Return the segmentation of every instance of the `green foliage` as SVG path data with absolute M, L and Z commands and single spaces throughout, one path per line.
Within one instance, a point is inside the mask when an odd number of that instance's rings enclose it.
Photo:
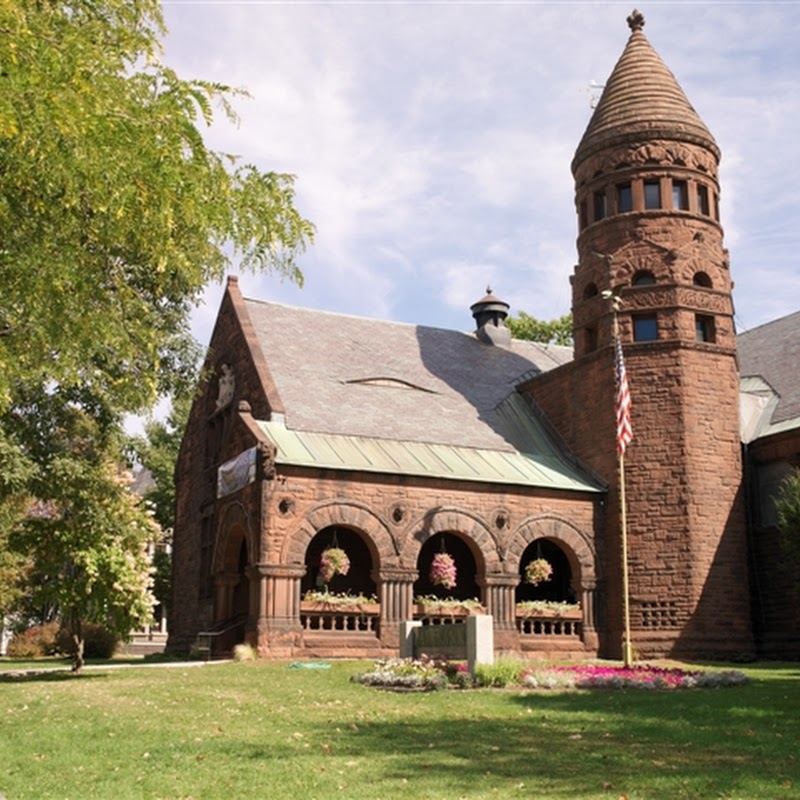
M 174 472 L 178 454 L 194 396 L 194 392 L 188 391 L 173 396 L 169 413 L 164 420 L 149 419 L 144 426 L 144 436 L 133 437 L 128 446 L 136 460 L 149 471 L 155 486 L 145 492 L 144 497 L 153 510 L 154 518 L 165 532 L 171 531 L 174 526 L 175 493 Z
M 83 657 L 87 659 L 111 659 L 117 650 L 120 640 L 120 636 L 103 625 L 94 623 L 82 625 L 83 645 Z M 77 656 L 76 645 L 72 633 L 67 629 L 61 628 L 57 640 L 59 652 L 63 653 L 73 658 Z
M 484 687 L 505 687 L 510 685 L 519 684 L 524 665 L 520 660 L 509 658 L 499 658 L 492 664 L 476 664 L 474 671 L 474 678 L 476 685 Z
M 0 111 L 0 410 L 11 401 L 18 379 L 56 382 L 62 386 L 90 386 L 95 396 L 113 398 L 115 407 L 134 412 L 152 403 L 159 389 L 174 386 L 193 353 L 188 330 L 188 314 L 208 281 L 221 279 L 234 258 L 243 270 L 273 271 L 299 283 L 303 279 L 295 259 L 313 237 L 313 227 L 294 210 L 293 176 L 264 172 L 206 148 L 201 131 L 212 123 L 214 105 L 235 120 L 230 101 L 238 93 L 219 83 L 182 79 L 158 60 L 163 22 L 158 0 L 71 0 L 58 4 L 33 0 L 0 0 L 0 61 L 3 85 Z
M 795 591 L 800 591 L 800 470 L 794 470 L 784 481 L 778 496 L 775 501 L 779 534 L 779 545 L 781 550 L 782 564 L 792 577 Z
M 0 424 L 0 617 L 12 610 L 16 602 L 23 596 L 31 567 L 30 559 L 24 554 L 11 550 L 9 544 L 9 533 L 18 522 L 23 519 L 30 505 L 30 499 L 27 493 L 27 484 L 33 475 L 35 468 L 20 446 L 7 436 Z
M 518 317 L 510 316 L 506 319 L 506 326 L 510 329 L 513 338 L 538 342 L 544 344 L 554 344 L 568 346 L 573 345 L 572 315 L 568 314 L 552 321 L 541 321 L 521 310 Z
M 100 423 L 80 405 L 68 402 L 63 392 L 55 390 L 45 395 L 29 394 L 27 403 L 4 417 L 37 467 L 28 485 L 31 496 L 38 499 L 33 511 L 19 523 L 10 537 L 10 545 L 16 552 L 26 554 L 34 566 L 33 580 L 28 591 L 33 606 L 59 609 L 62 620 L 76 639 L 76 668 L 80 668 L 83 623 L 100 623 L 122 636 L 149 619 L 153 602 L 150 590 L 150 565 L 146 547 L 159 536 L 159 529 L 145 509 L 143 502 L 129 491 L 130 477 L 118 468 L 122 460 L 114 426 Z

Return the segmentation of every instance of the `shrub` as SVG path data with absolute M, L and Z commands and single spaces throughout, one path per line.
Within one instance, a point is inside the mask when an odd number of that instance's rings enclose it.
M 256 653 L 253 647 L 247 644 L 242 643 L 235 646 L 233 650 L 233 661 L 238 662 L 251 661 L 256 659 Z
M 14 658 L 36 659 L 57 654 L 60 650 L 57 643 L 58 623 L 52 622 L 39 626 L 33 626 L 20 633 L 14 635 L 7 648 L 7 656 Z
M 475 666 L 475 682 L 478 686 L 487 687 L 506 687 L 520 682 L 520 675 L 524 666 L 518 659 L 499 659 L 493 664 L 479 664 Z
M 99 624 L 90 623 L 83 625 L 84 647 L 84 658 L 99 659 L 109 659 L 113 657 L 119 643 L 119 636 Z M 75 654 L 75 645 L 70 633 L 65 627 L 58 632 L 59 650 L 72 658 Z

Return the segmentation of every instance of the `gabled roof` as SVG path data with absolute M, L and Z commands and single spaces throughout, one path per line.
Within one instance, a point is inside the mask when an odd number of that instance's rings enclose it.
M 509 348 L 482 343 L 475 335 L 449 330 L 352 316 L 247 299 L 243 303 L 285 413 L 259 423 L 278 449 L 278 463 L 441 477 L 595 491 L 599 488 L 553 440 L 527 400 L 515 391 L 520 382 L 571 360 L 571 348 L 513 340 Z
M 745 441 L 769 434 L 800 427 L 800 323 L 800 311 L 739 334 L 737 339 L 742 391 L 745 396 L 761 397 L 760 414 L 757 424 L 750 423 L 751 431 L 750 437 L 745 436 Z
M 652 46 L 643 32 L 644 18 L 635 10 L 628 20 L 632 32 L 623 52 L 607 80 L 603 92 L 575 154 L 572 168 L 594 151 L 630 140 L 663 139 L 701 144 L 713 152 L 719 160 L 720 151 L 713 137 L 689 101 L 672 73 Z

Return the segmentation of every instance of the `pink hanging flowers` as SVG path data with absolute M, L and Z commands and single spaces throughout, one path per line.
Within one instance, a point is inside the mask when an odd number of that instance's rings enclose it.
M 534 586 L 538 586 L 539 584 L 550 580 L 553 573 L 552 565 L 545 558 L 536 558 L 528 563 L 525 569 L 525 578 L 526 582 Z
M 443 552 L 439 552 L 434 555 L 431 563 L 429 577 L 432 584 L 441 586 L 447 589 L 453 589 L 456 585 L 456 567 L 454 559 L 449 553 Z
M 335 575 L 346 575 L 350 567 L 350 561 L 345 551 L 338 547 L 328 547 L 322 552 L 320 560 L 320 575 L 324 583 L 328 583 Z

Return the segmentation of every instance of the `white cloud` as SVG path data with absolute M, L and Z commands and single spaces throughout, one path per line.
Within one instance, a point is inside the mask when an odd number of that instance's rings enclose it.
M 468 308 L 490 283 L 511 306 L 547 319 L 568 312 L 576 226 L 570 160 L 591 114 L 589 81 L 604 82 L 627 42 L 626 8 L 616 3 L 429 4 L 271 3 L 167 4 L 167 59 L 181 73 L 247 87 L 254 99 L 240 101 L 241 126 L 216 125 L 208 137 L 213 147 L 238 153 L 263 168 L 296 173 L 298 206 L 318 227 L 317 243 L 301 262 L 308 281 L 304 290 L 266 278 L 244 277 L 240 283 L 244 294 L 310 306 L 460 328 L 470 325 Z M 800 248 L 799 185 L 794 144 L 800 132 L 796 48 L 800 27 L 800 5 L 717 3 L 655 4 L 648 10 L 645 32 L 723 148 L 722 213 L 737 291 L 737 312 L 751 326 L 800 307 L 794 255 Z M 211 289 L 208 309 L 198 313 L 197 329 L 209 332 L 219 290 Z

